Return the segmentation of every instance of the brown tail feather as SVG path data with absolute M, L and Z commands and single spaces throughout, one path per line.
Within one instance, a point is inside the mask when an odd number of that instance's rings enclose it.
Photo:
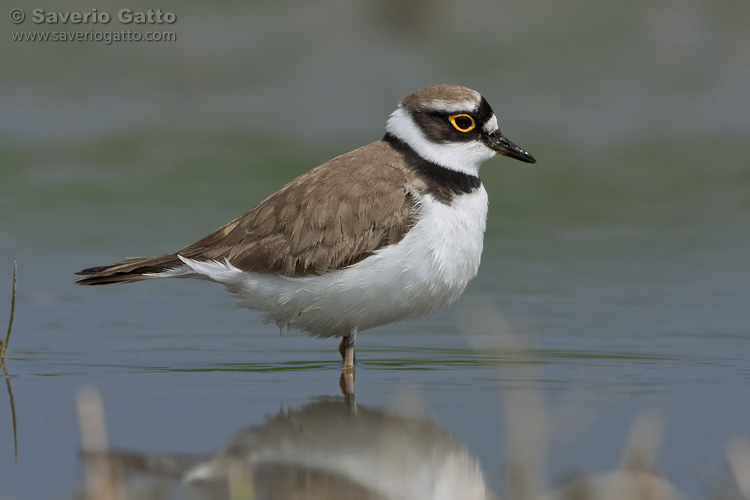
M 87 276 L 74 282 L 80 285 L 100 285 L 135 282 L 150 278 L 147 274 L 158 273 L 170 270 L 182 264 L 177 254 L 168 254 L 159 256 L 128 259 L 124 261 L 107 266 L 92 267 L 80 271 L 75 274 Z

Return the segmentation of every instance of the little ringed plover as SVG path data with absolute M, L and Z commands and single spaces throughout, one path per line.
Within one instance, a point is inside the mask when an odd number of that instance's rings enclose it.
M 331 160 L 298 177 L 245 214 L 184 249 L 155 257 L 132 258 L 111 265 L 83 269 L 78 285 L 101 285 L 167 277 L 198 278 L 219 282 L 238 297 L 238 305 L 263 312 L 265 321 L 320 337 L 342 337 L 340 348 L 346 370 L 353 370 L 356 333 L 385 324 L 431 313 L 454 302 L 479 270 L 488 205 L 487 194 L 478 176 L 480 164 L 498 154 L 529 163 L 536 163 L 532 155 L 515 145 L 500 132 L 495 114 L 486 100 L 477 92 L 461 86 L 441 85 L 418 90 L 405 97 L 388 119 L 384 138 Z

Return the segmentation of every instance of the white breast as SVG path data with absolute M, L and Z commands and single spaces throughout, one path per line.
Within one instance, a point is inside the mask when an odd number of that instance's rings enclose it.
M 298 278 L 244 272 L 227 263 L 201 262 L 183 259 L 190 274 L 197 274 L 226 285 L 228 289 L 238 295 L 239 305 L 264 312 L 267 321 L 322 337 L 346 335 L 354 329 L 358 331 L 417 316 L 426 315 L 454 302 L 477 273 L 482 251 L 488 203 L 486 190 L 481 185 L 478 191 L 455 197 L 450 206 L 438 202 L 429 194 L 420 199 L 420 215 L 416 224 L 398 244 L 386 247 L 370 257 L 348 268 L 323 275 Z

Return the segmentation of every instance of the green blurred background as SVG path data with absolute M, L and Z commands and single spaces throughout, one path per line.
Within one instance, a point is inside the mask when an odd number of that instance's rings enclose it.
M 173 25 L 47 25 L 5 23 L 0 128 L 3 254 L 9 258 L 26 244 L 132 245 L 128 252 L 143 251 L 138 239 L 152 240 L 169 226 L 171 240 L 180 244 L 193 240 L 197 228 L 212 229 L 299 173 L 333 156 L 380 137 L 395 100 L 418 88 L 439 83 L 458 83 L 477 89 L 496 107 L 504 133 L 540 158 L 536 168 L 493 161 L 481 173 L 491 192 L 492 226 L 541 224 L 553 230 L 579 226 L 611 229 L 619 223 L 634 231 L 713 224 L 742 225 L 748 208 L 745 150 L 749 122 L 750 42 L 746 27 L 750 6 L 742 1 L 570 2 L 388 1 L 380 2 L 259 2 L 210 5 L 197 3 L 103 2 L 7 3 L 8 8 L 85 11 L 94 8 L 114 14 L 121 8 L 170 10 L 178 17 Z M 176 43 L 11 42 L 11 30 L 98 29 L 174 30 Z M 640 234 L 617 232 L 625 240 Z

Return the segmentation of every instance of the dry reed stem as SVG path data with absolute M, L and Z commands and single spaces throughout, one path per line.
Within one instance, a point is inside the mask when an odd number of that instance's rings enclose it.
M 12 294 L 10 316 L 8 328 L 4 342 L 0 342 L 0 366 L 2 367 L 3 373 L 7 376 L 8 374 L 5 367 L 5 360 L 10 339 L 14 318 L 16 295 L 17 269 L 17 262 L 14 260 L 14 265 L 12 285 Z
M 86 462 L 86 475 L 84 499 L 89 500 L 123 500 L 125 496 L 124 489 L 118 473 L 113 464 L 108 458 L 106 452 L 108 448 L 103 408 L 99 392 L 92 388 L 84 388 L 80 393 L 78 399 L 78 408 L 82 437 L 83 452 L 90 455 Z
M 523 380 L 526 387 L 501 390 L 505 415 L 508 440 L 507 449 L 507 467 L 506 471 L 507 497 L 511 500 L 528 500 L 538 497 L 546 490 L 546 463 L 548 448 L 548 413 L 543 403 L 540 389 L 533 384 L 534 372 L 524 361 L 522 354 L 525 347 L 493 305 L 487 302 L 467 314 L 464 321 L 465 331 L 471 337 L 471 332 L 493 332 L 494 348 L 510 359 L 499 366 L 501 380 Z
M 653 472 L 655 465 L 655 458 L 662 440 L 664 433 L 664 424 L 661 418 L 654 414 L 650 413 L 640 413 L 634 422 L 627 442 L 621 457 L 620 465 L 620 469 L 636 472 Z
M 746 500 L 750 500 L 750 443 L 744 438 L 736 437 L 729 441 L 726 448 L 727 457 L 738 488 L 742 496 Z

